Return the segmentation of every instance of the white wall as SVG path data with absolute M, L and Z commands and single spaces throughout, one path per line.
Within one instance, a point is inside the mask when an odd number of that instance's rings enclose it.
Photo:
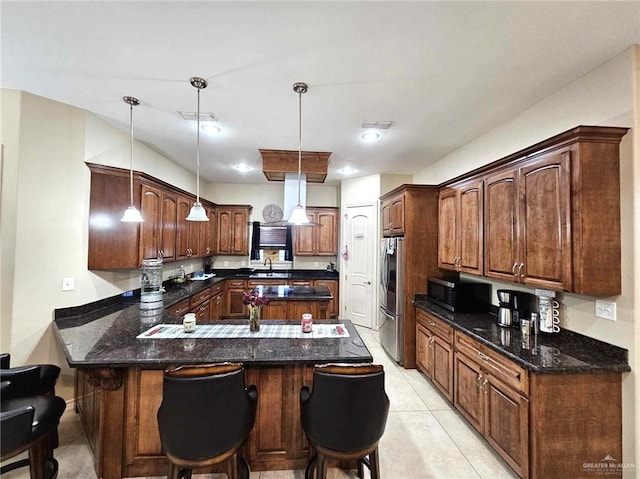
M 640 405 L 636 405 L 637 370 L 640 366 L 639 354 L 636 345 L 640 339 L 640 334 L 636 333 L 640 319 L 635 291 L 640 249 L 634 245 L 639 243 L 640 237 L 634 227 L 638 227 L 639 214 L 636 207 L 638 188 L 637 168 L 639 163 L 637 147 L 638 125 L 638 96 L 634 97 L 634 82 L 638 82 L 637 74 L 640 45 L 627 50 L 570 85 L 530 108 L 508 122 L 471 142 L 415 175 L 413 179 L 415 183 L 440 183 L 579 125 L 619 126 L 634 127 L 623 139 L 620 148 L 622 264 L 622 294 L 608 299 L 617 303 L 617 322 L 611 322 L 594 316 L 595 298 L 570 294 L 561 294 L 561 300 L 564 305 L 563 326 L 568 329 L 629 349 L 632 372 L 623 375 L 623 459 L 625 463 L 635 463 L 640 454 L 636 455 L 636 421 L 640 421 Z M 490 281 L 495 289 L 501 287 L 512 287 L 511 283 Z M 627 477 L 634 477 L 635 470 L 626 472 Z M 515 288 L 532 292 L 530 287 Z

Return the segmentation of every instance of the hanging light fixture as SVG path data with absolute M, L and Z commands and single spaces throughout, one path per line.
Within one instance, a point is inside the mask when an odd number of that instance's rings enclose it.
M 200 90 L 207 87 L 207 83 L 205 79 L 198 77 L 192 77 L 190 80 L 191 85 L 197 89 L 197 111 L 196 115 L 197 125 L 196 129 L 197 133 L 196 177 L 197 177 L 197 195 L 195 204 L 192 207 L 189 214 L 186 219 L 188 221 L 209 221 L 207 214 L 200 202 L 199 191 L 199 181 L 200 159 L 199 143 L 200 135 Z
M 125 211 L 121 220 L 123 222 L 142 222 L 144 221 L 140 213 L 133 203 L 133 140 L 133 107 L 139 105 L 139 100 L 130 96 L 124 96 L 123 98 L 124 102 L 130 105 L 130 206 Z
M 301 82 L 295 82 L 292 89 L 298 94 L 299 100 L 299 140 L 298 163 L 298 200 L 297 205 L 292 212 L 288 222 L 297 225 L 302 225 L 309 224 L 309 220 L 306 214 L 306 210 L 301 204 L 301 167 L 302 145 L 301 141 L 302 131 L 302 115 L 301 98 L 302 94 L 307 92 L 308 88 L 308 84 Z

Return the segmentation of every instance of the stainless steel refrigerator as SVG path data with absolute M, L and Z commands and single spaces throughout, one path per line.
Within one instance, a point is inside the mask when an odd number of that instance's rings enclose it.
M 381 243 L 380 262 L 379 320 L 378 324 L 380 325 L 379 334 L 382 346 L 389 356 L 399 363 L 403 364 L 404 337 L 403 331 L 404 313 L 404 268 L 405 262 L 404 237 L 383 238 Z

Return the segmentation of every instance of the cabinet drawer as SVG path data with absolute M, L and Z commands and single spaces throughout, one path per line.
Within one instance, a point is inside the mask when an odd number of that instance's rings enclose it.
M 246 283 L 245 280 L 241 279 L 227 279 L 227 287 L 230 288 L 244 288 Z
M 475 361 L 489 374 L 497 378 L 517 391 L 521 392 L 528 396 L 528 374 L 527 370 L 500 354 L 481 344 L 463 333 L 455 332 L 455 344 L 456 352 L 462 353 Z
M 446 342 L 451 345 L 453 344 L 453 327 L 432 315 L 421 310 L 417 310 L 416 314 L 416 318 L 421 324 L 427 328 L 434 334 L 438 336 Z
M 197 293 L 191 297 L 191 308 L 193 309 L 197 306 L 206 301 L 210 299 L 212 295 L 211 292 L 211 288 L 208 288 L 204 290 Z
M 210 294 L 212 297 L 223 292 L 224 288 L 224 282 L 221 282 L 209 288 Z
M 181 316 L 190 311 L 190 299 L 187 299 L 166 308 L 171 313 L 177 316 Z

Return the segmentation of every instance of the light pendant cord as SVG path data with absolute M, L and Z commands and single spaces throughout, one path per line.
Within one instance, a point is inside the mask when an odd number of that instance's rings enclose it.
M 130 206 L 132 207 L 134 206 L 133 199 L 133 139 L 134 135 L 133 124 L 133 110 L 134 102 L 131 102 L 130 105 Z
M 301 151 L 302 145 L 301 141 L 302 131 L 302 109 L 301 104 L 302 90 L 298 90 L 299 102 L 299 144 L 298 179 L 298 203 L 297 201 L 298 206 L 301 206 Z
M 199 135 L 200 127 L 200 91 L 201 89 L 199 85 L 197 88 L 197 155 L 196 160 L 197 160 L 196 164 L 197 168 L 196 172 L 197 178 L 197 198 L 196 203 L 200 204 L 199 203 L 199 180 L 200 158 L 200 133 Z

